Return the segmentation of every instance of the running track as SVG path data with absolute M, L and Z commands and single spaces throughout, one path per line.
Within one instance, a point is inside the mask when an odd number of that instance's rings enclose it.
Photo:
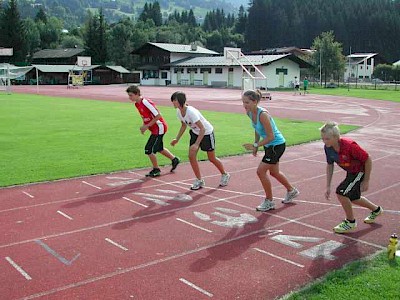
M 336 199 L 328 201 L 323 198 L 325 183 L 325 164 L 321 141 L 288 148 L 281 163 L 281 168 L 302 193 L 293 204 L 284 205 L 279 202 L 286 192 L 274 181 L 274 191 L 277 207 L 273 212 L 259 213 L 254 210 L 261 200 L 263 194 L 255 173 L 260 158 L 245 156 L 224 158 L 223 162 L 232 176 L 229 186 L 218 189 L 219 176 L 209 162 L 200 162 L 206 181 L 206 187 L 199 191 L 189 191 L 193 176 L 189 163 L 180 165 L 175 173 L 168 173 L 169 166 L 163 168 L 165 175 L 154 179 L 144 178 L 145 170 L 130 170 L 123 172 L 0 189 L 0 263 L 0 299 L 269 299 L 276 299 L 353 260 L 370 255 L 386 248 L 389 236 L 394 232 L 400 232 L 400 211 L 397 203 L 400 187 L 398 171 L 400 142 L 399 103 L 329 96 L 294 96 L 290 93 L 272 93 L 273 100 L 265 104 L 274 116 L 304 120 L 335 120 L 341 123 L 360 125 L 362 129 L 348 134 L 369 151 L 373 159 L 373 172 L 367 197 L 385 208 L 385 213 L 372 226 L 361 222 L 369 212 L 361 208 L 354 209 L 359 226 L 353 233 L 342 235 L 333 234 L 332 229 L 343 217 L 343 212 Z M 192 104 L 201 109 L 243 113 L 239 90 L 191 88 L 184 88 Z M 72 89 L 41 86 L 38 93 L 112 101 L 126 101 L 125 86 L 100 86 Z M 161 105 L 170 105 L 169 97 L 176 89 L 172 87 L 141 87 L 142 91 Z M 36 87 L 15 87 L 14 92 L 37 93 Z M 336 167 L 333 185 L 338 183 L 344 173 Z

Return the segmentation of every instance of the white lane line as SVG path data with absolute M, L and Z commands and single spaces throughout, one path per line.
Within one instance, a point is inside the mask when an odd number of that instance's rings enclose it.
M 106 241 L 119 248 L 125 251 L 129 251 L 127 250 L 129 249 L 115 242 L 108 238 L 105 238 Z
M 85 181 L 82 181 L 82 183 L 83 183 L 90 186 L 95 188 L 101 190 L 102 188 L 92 184 Z
M 28 280 L 32 280 L 32 277 L 27 273 L 17 264 L 9 257 L 5 257 L 5 258 L 18 272 Z
M 213 294 L 201 288 L 187 280 L 183 278 L 178 279 L 185 284 L 195 289 L 205 295 L 209 297 L 213 297 Z
M 22 193 L 26 195 L 31 198 L 33 198 L 35 197 L 27 192 L 23 191 Z
M 187 224 L 191 226 L 207 232 L 210 233 L 212 233 L 212 231 L 208 229 L 202 227 L 194 224 L 182 219 L 178 218 L 175 219 L 177 220 L 186 224 Z
M 269 252 L 262 250 L 258 248 L 252 248 L 255 250 L 261 253 L 266 254 L 273 257 L 278 259 L 289 263 L 299 267 L 302 268 L 304 268 L 304 265 L 299 264 L 290 260 L 284 258 L 273 254 Z
M 123 199 L 133 203 L 139 205 L 143 207 L 148 208 L 148 206 L 141 203 L 135 201 L 127 197 L 122 197 Z
M 73 218 L 59 210 L 56 212 L 58 213 L 64 217 L 70 220 L 73 220 Z

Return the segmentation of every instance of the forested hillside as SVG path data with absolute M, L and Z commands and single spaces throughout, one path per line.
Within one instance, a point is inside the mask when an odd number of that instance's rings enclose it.
M 43 0 L 0 0 L 0 47 L 14 47 L 13 61 L 21 64 L 28 63 L 34 52 L 45 48 L 67 48 L 74 47 L 85 48 L 92 57 L 92 62 L 117 64 L 130 68 L 135 68 L 135 62 L 129 53 L 147 42 L 182 43 L 195 43 L 221 53 L 224 47 L 239 47 L 246 51 L 260 50 L 270 48 L 293 46 L 304 48 L 315 48 L 315 39 L 325 32 L 332 32 L 332 37 L 339 45 L 341 55 L 358 52 L 377 52 L 389 63 L 400 60 L 400 0 L 251 0 L 248 8 L 240 7 L 237 13 L 228 13 L 228 4 L 221 8 L 204 10 L 204 17 L 200 23 L 194 12 L 200 7 L 190 8 L 190 4 L 202 3 L 202 9 L 219 1 L 194 0 L 156 1 L 145 2 L 122 0 L 59 0 L 55 1 Z M 165 14 L 164 8 L 172 3 L 186 7 L 182 10 L 177 9 Z M 76 11 L 82 12 L 82 21 L 72 26 L 68 18 L 75 18 L 80 20 Z M 122 14 L 114 19 L 106 18 L 109 11 Z M 36 9 L 27 17 L 27 6 Z M 83 16 L 83 12 L 88 6 L 92 12 Z
M 352 52 L 377 52 L 384 56 L 388 61 L 394 61 L 400 59 L 400 0 L 337 0 L 333 1 L 319 0 L 254 0 L 248 15 L 249 20 L 245 35 L 246 39 L 246 45 L 250 50 L 286 46 L 290 45 L 300 47 L 309 48 L 316 36 L 325 31 L 333 31 L 337 40 L 343 45 L 344 53 L 348 53 L 351 46 Z
M 102 8 L 106 20 L 110 23 L 116 23 L 121 17 L 128 16 L 136 19 L 141 13 L 146 2 L 153 3 L 153 0 L 61 0 L 18 0 L 18 3 L 22 17 L 34 17 L 41 6 L 50 15 L 61 19 L 65 21 L 64 27 L 68 28 L 79 25 L 84 22 L 87 15 L 87 10 L 92 11 Z M 234 0 L 230 1 L 226 0 L 158 0 L 163 17 L 166 18 L 177 9 L 179 11 L 193 9 L 195 15 L 199 22 L 203 19 L 207 11 L 219 8 L 222 9 L 227 13 L 232 13 L 237 12 L 240 5 L 247 6 L 248 0 Z M 2 1 L 6 3 L 9 1 Z

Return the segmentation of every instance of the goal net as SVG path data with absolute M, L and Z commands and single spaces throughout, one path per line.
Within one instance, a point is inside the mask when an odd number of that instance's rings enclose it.
M 12 80 L 19 79 L 23 78 L 27 72 L 28 72 L 34 67 L 30 66 L 24 67 L 19 67 L 6 63 L 2 63 L 4 64 L 0 64 L 0 91 L 4 91 L 8 93 L 12 92 L 11 91 L 11 88 Z

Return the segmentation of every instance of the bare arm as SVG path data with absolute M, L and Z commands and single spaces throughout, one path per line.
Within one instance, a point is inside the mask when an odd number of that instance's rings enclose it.
M 161 117 L 161 114 L 159 114 L 155 116 L 149 123 L 145 124 L 140 127 L 140 130 L 142 134 L 150 127 L 156 123 Z
M 177 135 L 175 139 L 172 140 L 170 144 L 173 146 L 175 146 L 179 141 L 185 131 L 187 127 L 186 123 L 182 122 L 181 121 L 181 126 Z
M 334 168 L 334 164 L 327 164 L 326 171 L 326 176 L 327 174 L 326 181 L 326 188 L 325 197 L 328 201 L 330 199 L 331 187 L 331 183 L 333 175 Z
M 372 161 L 370 157 L 369 156 L 366 162 L 365 161 L 364 179 L 361 184 L 361 191 L 363 192 L 368 190 L 369 186 L 370 176 L 372 169 Z

